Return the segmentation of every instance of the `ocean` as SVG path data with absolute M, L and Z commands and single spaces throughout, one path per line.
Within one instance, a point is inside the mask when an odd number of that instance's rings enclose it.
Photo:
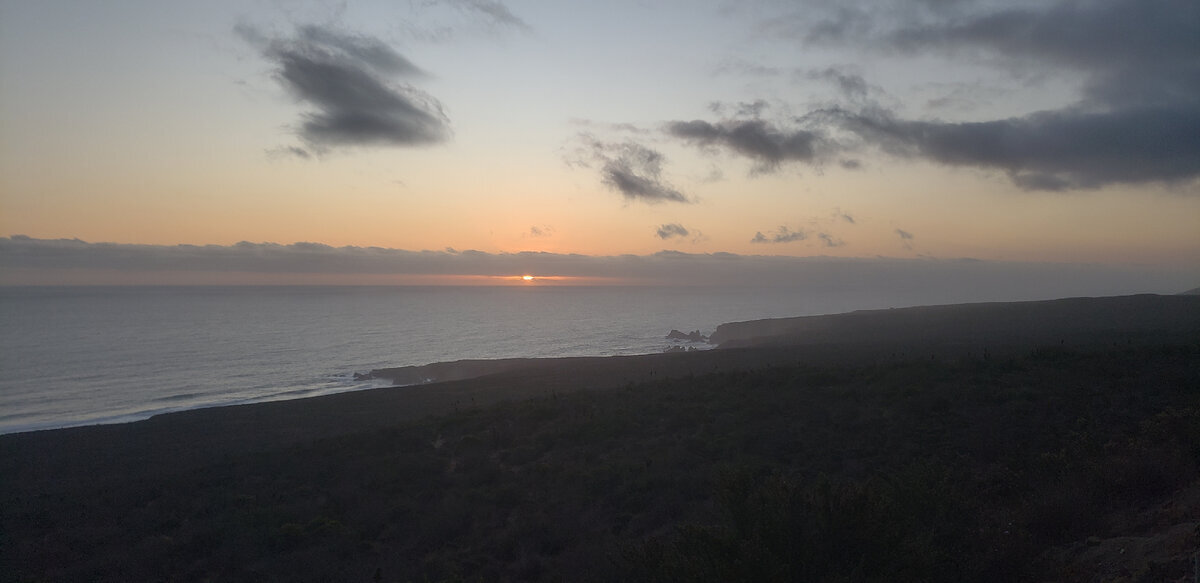
M 664 338 L 671 329 L 709 333 L 723 322 L 835 312 L 890 306 L 884 296 L 838 294 L 819 297 L 786 288 L 560 287 L 534 285 L 487 287 L 0 287 L 0 433 L 136 420 L 168 411 L 312 396 L 381 386 L 385 381 L 354 381 L 353 374 L 381 368 L 465 359 L 625 355 L 661 352 L 675 343 Z

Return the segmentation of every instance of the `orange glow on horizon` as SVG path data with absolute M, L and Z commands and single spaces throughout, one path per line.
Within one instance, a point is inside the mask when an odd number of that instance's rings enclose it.
M 540 285 L 621 285 L 633 283 L 625 280 L 614 278 L 579 276 L 551 276 L 525 274 L 512 276 L 496 276 L 491 278 L 503 284 Z

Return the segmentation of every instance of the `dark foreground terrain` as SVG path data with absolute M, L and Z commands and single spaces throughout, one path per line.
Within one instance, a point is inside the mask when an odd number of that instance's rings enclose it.
M 172 415 L 132 424 L 0 436 L 0 579 L 7 581 L 486 581 L 499 580 L 822 581 L 1191 581 L 1200 533 L 1200 334 L 1156 343 L 1143 337 L 962 352 L 866 350 L 857 357 L 819 358 L 819 349 L 781 346 L 635 359 L 595 359 L 421 387 Z

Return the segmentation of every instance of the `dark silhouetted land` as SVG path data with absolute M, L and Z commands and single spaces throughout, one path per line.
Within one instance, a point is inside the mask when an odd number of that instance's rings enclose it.
M 724 325 L 712 335 L 722 349 L 633 357 L 458 362 L 374 372 L 379 377 L 430 384 L 165 415 L 141 422 L 0 436 L 0 579 L 15 581 L 237 580 L 260 581 L 650 580 L 655 581 L 1157 581 L 1190 578 L 1200 510 L 1200 296 L 1137 296 L 891 310 Z

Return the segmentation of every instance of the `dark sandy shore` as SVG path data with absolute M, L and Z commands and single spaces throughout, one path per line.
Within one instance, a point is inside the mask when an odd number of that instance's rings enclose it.
M 37 492 L 52 494 L 67 484 L 86 483 L 91 477 L 177 475 L 252 456 L 397 428 L 432 417 L 483 411 L 494 404 L 599 391 L 617 392 L 654 384 L 789 367 L 859 367 L 893 363 L 971 359 L 981 362 L 1023 354 L 1038 346 L 1079 349 L 1104 349 L 1167 345 L 1195 345 L 1200 339 L 1200 296 L 1131 296 L 1001 304 L 985 304 L 889 310 L 722 325 L 712 336 L 722 347 L 704 351 L 624 357 L 462 362 L 374 371 L 377 376 L 408 383 L 413 379 L 436 379 L 430 384 L 369 390 L 320 397 L 174 413 L 132 423 L 0 435 L 0 498 L 34 508 L 55 501 L 37 499 Z M 11 529 L 28 523 L 28 514 L 18 521 L 5 509 L 7 531 L 0 535 L 0 547 L 15 548 L 11 543 L 28 533 Z M 0 576 L 0 580 L 29 580 L 39 566 L 15 578 Z M 4 561 L 27 560 L 4 552 Z

